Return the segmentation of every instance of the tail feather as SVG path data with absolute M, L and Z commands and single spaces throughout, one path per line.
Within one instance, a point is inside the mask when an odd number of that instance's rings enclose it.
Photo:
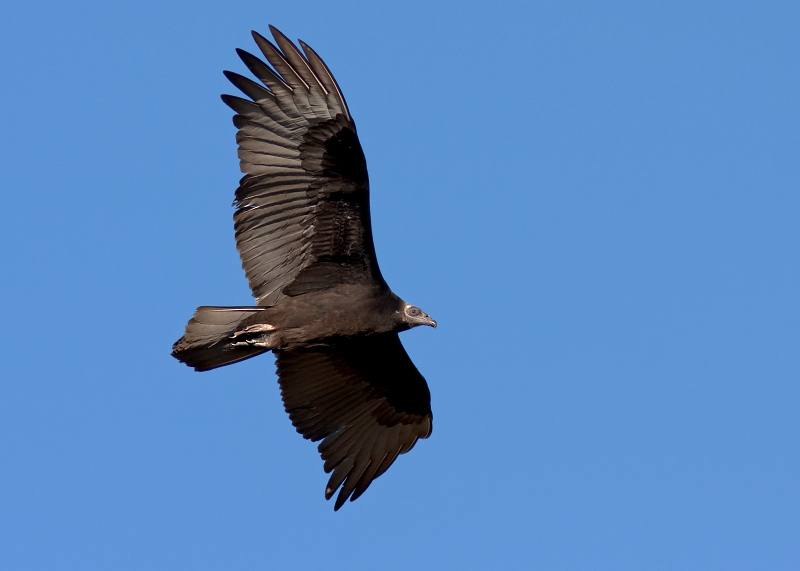
M 234 339 L 240 326 L 245 320 L 266 309 L 258 307 L 222 307 L 200 306 L 187 324 L 185 334 L 172 346 L 172 356 L 198 371 L 205 371 L 237 362 L 250 358 L 269 350 L 267 347 L 238 342 Z

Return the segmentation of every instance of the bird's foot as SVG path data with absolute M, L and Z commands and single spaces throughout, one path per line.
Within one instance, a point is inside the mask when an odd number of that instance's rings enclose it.
M 269 324 L 253 324 L 235 332 L 231 336 L 230 347 L 258 347 L 271 348 L 270 340 L 275 327 Z

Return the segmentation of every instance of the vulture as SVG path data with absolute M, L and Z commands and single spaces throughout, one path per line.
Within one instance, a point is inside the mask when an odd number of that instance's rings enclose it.
M 254 40 L 267 62 L 244 50 L 236 52 L 259 83 L 227 70 L 223 73 L 246 97 L 222 95 L 223 102 L 233 109 L 242 177 L 235 195 L 234 229 L 237 250 L 256 303 L 254 307 L 198 307 L 172 351 L 173 357 L 200 372 L 238 362 L 272 350 L 274 355 L 283 404 L 295 429 L 305 438 L 315 442 L 330 477 L 324 492 L 327 501 L 339 490 L 333 509 L 338 510 L 347 499 L 355 500 L 404 453 L 433 431 L 429 388 L 402 345 L 397 333 L 420 325 L 437 326 L 428 314 L 393 294 L 379 270 L 371 229 L 367 167 L 353 119 L 337 82 L 322 59 L 301 40 L 299 47 L 270 25 L 275 44 L 253 31 Z

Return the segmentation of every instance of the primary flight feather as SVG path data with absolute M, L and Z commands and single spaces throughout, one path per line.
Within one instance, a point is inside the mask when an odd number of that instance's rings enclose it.
M 270 26 L 276 45 L 253 31 L 254 40 L 269 64 L 242 49 L 236 51 L 260 84 L 231 71 L 224 74 L 248 99 L 227 95 L 221 97 L 234 111 L 241 171 L 245 174 L 236 192 L 234 222 L 237 248 L 257 306 L 251 307 L 199 307 L 186 327 L 185 333 L 173 346 L 173 356 L 200 372 L 231 364 L 271 350 L 275 356 L 284 407 L 298 432 L 311 441 L 321 441 L 318 448 L 330 477 L 324 496 L 329 500 L 339 488 L 334 510 L 359 497 L 401 455 L 432 433 L 429 387 L 402 347 L 397 333 L 419 325 L 437 326 L 428 314 L 396 297 L 384 280 L 378 266 L 371 232 L 367 167 L 354 122 L 339 86 L 321 58 L 301 40 L 302 52 L 278 30 Z

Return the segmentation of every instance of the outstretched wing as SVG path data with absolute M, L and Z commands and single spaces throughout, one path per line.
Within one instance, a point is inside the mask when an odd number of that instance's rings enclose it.
M 334 344 L 275 352 L 277 368 L 284 406 L 298 432 L 311 441 L 322 441 L 318 448 L 323 460 L 326 474 L 332 472 L 324 494 L 328 500 L 342 486 L 335 503 L 335 511 L 350 497 L 351 501 L 359 497 L 375 479 L 385 472 L 399 455 L 409 451 L 419 438 L 427 438 L 433 429 L 429 390 L 426 382 L 409 358 L 396 334 L 379 334 L 342 341 Z
M 258 305 L 273 305 L 285 296 L 325 289 L 344 283 L 384 283 L 377 264 L 370 225 L 368 183 L 366 163 L 351 116 L 337 83 L 319 56 L 301 41 L 304 55 L 279 31 L 270 26 L 278 47 L 253 31 L 256 42 L 272 68 L 255 56 L 242 50 L 236 50 L 248 68 L 263 84 L 256 83 L 231 71 L 224 73 L 250 100 L 223 94 L 223 101 L 234 110 L 241 169 L 245 174 L 236 193 L 234 216 L 237 248 L 252 291 Z

